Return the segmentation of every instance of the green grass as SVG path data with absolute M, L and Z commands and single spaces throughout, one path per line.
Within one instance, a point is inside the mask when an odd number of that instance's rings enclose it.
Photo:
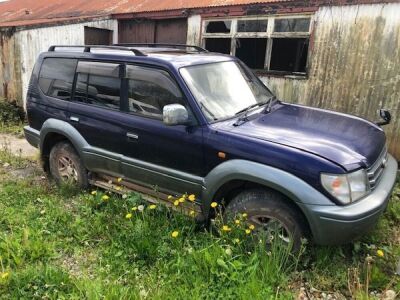
M 303 253 L 293 258 L 282 245 L 275 244 L 268 250 L 263 247 L 262 236 L 256 239 L 244 233 L 244 228 L 229 224 L 233 231 L 223 233 L 217 229 L 222 226 L 217 219 L 216 234 L 212 234 L 195 225 L 191 218 L 158 206 L 153 211 L 136 193 L 124 198 L 112 194 L 107 201 L 101 200 L 105 192 L 98 190 L 96 194 L 75 192 L 67 187 L 59 189 L 37 174 L 26 178 L 18 179 L 12 177 L 9 170 L 0 167 L 0 299 L 27 299 L 38 298 L 61 299 L 231 299 L 292 299 L 298 294 L 302 284 L 322 292 L 338 292 L 347 297 L 367 299 L 366 286 L 367 281 L 369 290 L 381 292 L 388 288 L 400 291 L 399 279 L 394 275 L 396 261 L 400 253 L 400 189 L 398 185 L 388 209 L 375 230 L 361 240 L 349 245 L 338 247 L 317 247 L 308 245 Z M 143 212 L 131 210 L 140 205 L 146 205 Z M 383 249 L 384 257 L 377 257 L 377 249 Z M 180 234 L 175 239 L 171 235 L 174 230 Z M 18 166 L 18 161 L 9 160 L 12 166 Z M 132 218 L 126 217 L 131 212 Z
M 23 119 L 25 114 L 22 107 L 19 106 L 15 103 L 10 103 L 0 98 L 0 133 L 12 134 L 18 136 L 23 136 Z
M 11 134 L 18 137 L 22 137 L 24 136 L 23 129 L 24 124 L 22 121 L 18 121 L 10 124 L 9 122 L 5 123 L 1 123 L 0 121 L 0 133 L 9 134 Z

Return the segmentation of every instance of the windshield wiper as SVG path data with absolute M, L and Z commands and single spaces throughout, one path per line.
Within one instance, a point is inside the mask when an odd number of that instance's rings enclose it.
M 241 125 L 247 121 L 248 121 L 248 113 L 252 108 L 259 107 L 266 105 L 271 103 L 274 97 L 275 96 L 271 96 L 267 101 L 253 104 L 235 113 L 235 115 L 237 115 L 245 112 L 244 116 L 238 118 L 238 120 L 232 125 L 237 126 Z
M 240 114 L 244 112 L 248 112 L 250 109 L 260 106 L 267 104 L 267 102 L 263 103 L 256 103 L 249 106 L 241 110 L 240 110 L 234 114 L 236 115 Z
M 268 101 L 268 105 L 265 111 L 267 113 L 271 112 L 272 106 L 273 101 L 276 99 L 276 96 L 272 95 L 267 101 Z

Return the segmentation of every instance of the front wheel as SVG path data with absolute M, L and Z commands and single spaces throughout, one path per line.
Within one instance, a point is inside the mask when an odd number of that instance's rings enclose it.
M 88 187 L 88 174 L 79 156 L 73 146 L 68 142 L 62 142 L 58 143 L 51 148 L 49 161 L 50 169 L 50 174 L 55 180 L 58 185 L 65 184 L 71 184 L 79 188 L 83 189 Z
M 302 239 L 306 237 L 305 222 L 302 216 L 291 205 L 287 204 L 288 199 L 279 193 L 270 190 L 256 189 L 243 191 L 234 197 L 227 207 L 225 213 L 228 217 L 246 213 L 248 223 L 254 225 L 257 230 L 261 230 L 265 232 L 267 237 L 267 241 L 272 241 L 275 237 L 285 244 L 291 247 L 294 252 L 300 250 L 302 243 Z

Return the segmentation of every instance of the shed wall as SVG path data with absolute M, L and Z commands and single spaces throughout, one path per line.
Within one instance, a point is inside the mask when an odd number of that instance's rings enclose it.
M 20 56 L 19 61 L 19 67 L 21 70 L 21 93 L 24 105 L 25 104 L 27 89 L 33 67 L 38 56 L 42 52 L 47 51 L 50 45 L 84 45 L 84 26 L 108 29 L 113 31 L 114 40 L 116 43 L 118 34 L 118 26 L 116 20 L 108 19 L 82 23 L 39 28 L 17 31 L 14 35 L 15 42 L 23 55 Z
M 387 135 L 390 151 L 400 161 L 400 17 L 400 4 L 379 4 L 375 5 L 366 5 L 339 7 L 321 7 L 315 15 L 314 44 L 310 54 L 310 66 L 308 79 L 301 80 L 273 77 L 263 77 L 262 80 L 277 93 L 280 98 L 293 102 L 354 114 L 372 120 L 377 120 L 377 110 L 383 107 L 389 109 L 392 114 L 392 123 L 384 128 Z
M 348 6 L 320 7 L 314 17 L 314 31 L 312 37 L 312 45 L 309 52 L 309 68 L 307 78 L 296 78 L 261 75 L 259 76 L 282 100 L 354 114 L 373 121 L 378 119 L 377 110 L 382 107 L 390 109 L 392 116 L 392 124 L 384 127 L 387 134 L 390 151 L 400 161 L 400 11 L 400 3 L 387 4 L 359 5 Z M 192 17 L 189 20 L 188 42 L 200 44 L 200 29 L 198 18 Z
M 21 105 L 22 105 L 21 75 L 20 62 L 20 50 L 19 46 L 15 41 L 13 34 L 13 30 L 2 30 L 0 33 L 0 74 L 2 75 L 0 81 L 0 97 L 8 100 L 9 101 L 15 101 Z

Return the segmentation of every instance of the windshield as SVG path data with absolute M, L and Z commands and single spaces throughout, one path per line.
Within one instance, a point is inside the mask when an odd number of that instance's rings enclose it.
M 253 105 L 255 106 L 267 103 L 273 95 L 249 70 L 238 63 L 233 61 L 223 62 L 191 66 L 182 68 L 180 72 L 200 106 L 208 121 L 214 121 L 235 116 L 239 112 Z

